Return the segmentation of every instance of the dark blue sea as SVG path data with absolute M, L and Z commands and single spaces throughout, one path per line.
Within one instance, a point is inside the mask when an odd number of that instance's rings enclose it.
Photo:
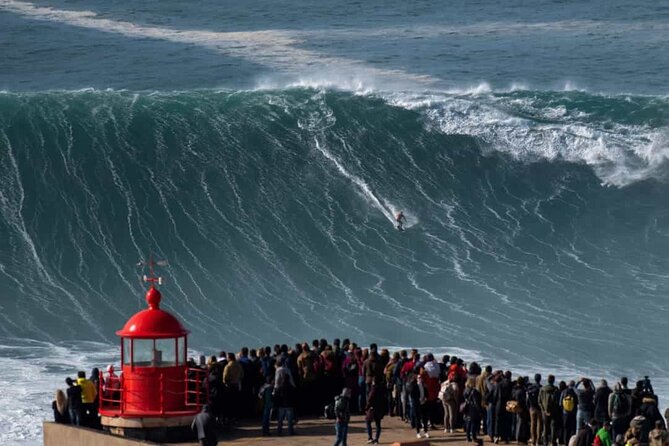
M 650 376 L 665 403 L 669 397 L 669 356 L 664 353 L 669 324 L 669 1 L 572 1 L 328 2 L 262 1 L 0 1 L 0 427 L 1 444 L 40 444 L 42 419 L 49 419 L 52 394 L 77 370 L 119 361 L 117 331 L 133 313 L 145 307 L 139 260 L 164 259 L 163 307 L 175 313 L 192 332 L 189 344 L 195 354 L 326 337 L 448 353 L 524 373 L 553 372 L 566 381 L 586 374 L 594 379 Z M 396 231 L 393 214 L 401 210 L 408 216 L 407 231 Z

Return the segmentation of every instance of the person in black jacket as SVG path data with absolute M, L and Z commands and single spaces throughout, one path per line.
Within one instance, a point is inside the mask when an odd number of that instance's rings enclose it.
M 482 404 L 482 397 L 480 392 L 476 388 L 476 382 L 475 378 L 471 377 L 467 379 L 466 388 L 463 395 L 464 403 L 465 404 L 463 413 L 465 424 L 465 432 L 467 437 L 467 441 L 473 441 L 477 443 L 480 443 L 477 437 L 481 422 L 481 416 L 483 411 Z
M 542 442 L 543 424 L 543 418 L 541 409 L 539 403 L 538 397 L 542 386 L 541 381 L 542 378 L 540 374 L 535 374 L 533 383 L 528 386 L 526 391 L 527 397 L 527 405 L 529 409 L 530 423 L 530 442 L 531 446 L 537 446 Z
M 515 430 L 514 432 L 516 441 L 520 444 L 527 444 L 529 436 L 529 410 L 527 406 L 526 381 L 524 377 L 519 377 L 513 387 L 511 399 L 517 401 L 519 409 L 518 413 L 514 414 L 515 418 Z
M 68 411 L 70 418 L 70 420 L 73 425 L 80 426 L 83 416 L 82 393 L 81 387 L 75 383 L 69 376 L 66 380 L 68 387 L 66 391 L 68 403 Z
M 368 394 L 365 408 L 366 418 L 366 425 L 368 436 L 368 442 L 374 444 L 378 444 L 381 432 L 381 422 L 387 411 L 387 401 L 385 387 L 376 377 L 372 382 L 372 387 Z M 372 420 L 375 424 L 375 436 L 372 438 Z
M 214 417 L 209 412 L 209 406 L 204 405 L 201 412 L 195 417 L 191 425 L 192 431 L 196 434 L 200 446 L 216 446 L 218 443 L 216 428 L 216 423 Z
M 638 411 L 638 415 L 644 416 L 644 420 L 640 427 L 641 433 L 641 437 L 640 441 L 643 443 L 648 443 L 648 436 L 650 432 L 654 427 L 656 422 L 660 421 L 664 427 L 664 421 L 655 401 L 655 399 L 650 396 L 644 396 Z
M 611 421 L 610 417 L 608 413 L 608 404 L 609 396 L 612 392 L 606 380 L 602 379 L 600 386 L 596 389 L 594 397 L 594 402 L 595 406 L 594 413 L 594 417 L 598 422 L 602 424 L 606 421 Z
M 506 371 L 500 381 L 496 383 L 493 389 L 493 397 L 495 408 L 495 443 L 499 443 L 500 441 L 509 442 L 511 438 L 512 422 L 511 414 L 506 411 L 506 404 L 511 398 L 512 387 L 510 371 Z

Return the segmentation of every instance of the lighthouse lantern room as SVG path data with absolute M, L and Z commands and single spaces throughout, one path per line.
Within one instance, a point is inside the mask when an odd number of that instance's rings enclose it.
M 132 316 L 116 334 L 121 337 L 121 358 L 122 372 L 119 389 L 112 392 L 106 392 L 101 388 L 99 410 L 103 427 L 112 433 L 155 441 L 178 440 L 188 435 L 188 429 L 193 418 L 200 410 L 205 398 L 201 393 L 206 376 L 201 369 L 189 369 L 187 360 L 188 332 L 175 316 L 160 308 L 161 293 L 154 285 L 162 284 L 162 280 L 153 276 L 153 262 L 149 262 L 152 276 L 143 278 L 151 285 L 145 295 L 148 307 Z

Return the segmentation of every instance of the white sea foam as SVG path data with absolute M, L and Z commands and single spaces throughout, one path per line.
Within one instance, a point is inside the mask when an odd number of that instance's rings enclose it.
M 224 32 L 205 30 L 182 30 L 156 26 L 144 25 L 101 17 L 95 11 L 78 11 L 39 6 L 29 2 L 10 0 L 0 0 L 0 9 L 38 20 L 60 23 L 72 26 L 125 36 L 131 38 L 152 39 L 199 46 L 224 54 L 241 58 L 265 65 L 291 75 L 283 85 L 309 85 L 338 86 L 344 89 L 369 89 L 380 80 L 387 84 L 396 86 L 402 83 L 416 85 L 427 85 L 436 82 L 430 76 L 410 73 L 406 71 L 371 67 L 358 60 L 333 56 L 300 47 L 301 37 L 296 33 L 283 30 L 240 31 Z M 260 82 L 270 84 L 269 79 Z
M 664 178 L 669 156 L 669 126 L 656 128 L 634 124 L 612 123 L 587 120 L 588 114 L 580 110 L 569 111 L 565 105 L 549 106 L 535 105 L 532 98 L 511 98 L 497 94 L 488 94 L 483 85 L 479 88 L 457 94 L 447 93 L 400 93 L 382 94 L 390 104 L 424 113 L 430 124 L 443 133 L 474 136 L 481 142 L 483 150 L 505 152 L 521 160 L 557 159 L 589 165 L 604 184 L 621 187 L 648 178 Z M 524 117 L 528 112 L 537 118 Z
M 65 377 L 76 378 L 77 371 L 82 370 L 89 376 L 93 366 L 103 371 L 109 363 L 120 369 L 118 362 L 120 358 L 119 346 L 115 345 L 84 341 L 70 344 L 41 342 L 25 339 L 5 339 L 0 339 L 0 366 L 3 378 L 0 382 L 0 426 L 0 444 L 5 445 L 37 446 L 42 444 L 42 420 L 53 420 L 51 404 L 57 389 L 66 389 Z M 200 353 L 194 350 L 189 350 L 189 356 L 198 357 Z

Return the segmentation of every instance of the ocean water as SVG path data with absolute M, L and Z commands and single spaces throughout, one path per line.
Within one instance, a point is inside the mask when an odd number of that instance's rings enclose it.
M 669 397 L 668 358 L 663 349 L 669 330 L 669 81 L 669 2 L 574 1 L 334 2 L 186 2 L 0 1 L 0 423 L 1 444 L 40 444 L 42 419 L 49 419 L 51 397 L 67 375 L 119 361 L 116 330 L 145 305 L 138 261 L 151 254 L 170 263 L 158 272 L 165 277 L 162 305 L 179 316 L 190 330 L 193 354 L 325 337 L 451 353 L 524 373 L 555 372 L 560 379 L 638 377 L 650 375 L 663 403 Z M 402 209 L 409 219 L 406 232 L 396 231 L 392 215 Z

